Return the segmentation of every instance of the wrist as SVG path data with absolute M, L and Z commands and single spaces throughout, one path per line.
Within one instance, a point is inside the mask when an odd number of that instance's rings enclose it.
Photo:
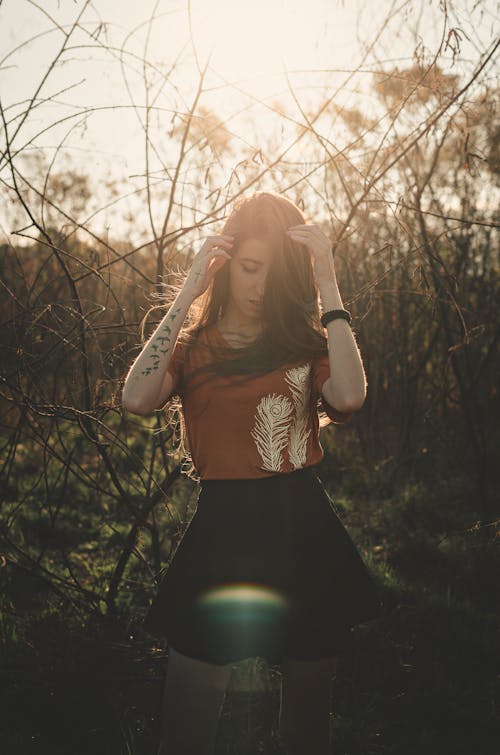
M 352 318 L 351 313 L 347 310 L 341 308 L 337 309 L 329 310 L 323 313 L 320 319 L 321 323 L 324 328 L 328 328 L 327 327 L 329 323 L 339 319 L 344 319 L 351 326 Z

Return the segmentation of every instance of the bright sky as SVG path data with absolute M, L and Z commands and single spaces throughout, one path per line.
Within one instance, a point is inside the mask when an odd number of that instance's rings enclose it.
M 348 71 L 360 65 L 368 45 L 380 30 L 375 52 L 367 55 L 362 67 L 367 70 L 409 65 L 417 46 L 431 57 L 439 43 L 443 17 L 438 0 L 412 2 L 385 0 L 146 0 L 139 3 L 131 0 L 37 0 L 3 0 L 0 5 L 0 96 L 11 134 L 15 133 L 24 104 L 39 86 L 62 42 L 64 33 L 83 11 L 79 26 L 39 93 L 39 99 L 53 97 L 51 103 L 39 104 L 17 133 L 14 145 L 19 150 L 35 136 L 34 144 L 48 156 L 64 137 L 67 153 L 95 176 L 102 174 L 126 180 L 145 172 L 144 105 L 151 105 L 151 128 L 164 161 L 169 155 L 168 133 L 174 111 L 186 111 L 193 100 L 199 78 L 197 66 L 204 67 L 210 55 L 204 93 L 199 103 L 218 113 L 243 147 L 246 141 L 258 147 L 259 133 L 274 133 L 279 119 L 255 100 L 284 103 L 299 121 L 301 114 L 289 95 L 286 70 L 304 108 L 313 108 L 318 96 L 342 87 L 336 98 L 337 105 L 362 101 L 364 110 L 369 111 L 373 97 L 368 73 L 348 80 Z M 497 34 L 498 0 L 447 2 L 455 23 L 462 31 L 462 51 L 452 73 L 472 67 Z M 81 113 L 84 108 L 97 108 L 83 122 Z M 383 29 L 382 21 L 392 9 L 395 15 Z M 292 138 L 282 122 L 281 139 Z M 159 167 L 152 150 L 150 168 Z M 145 78 L 149 86 L 149 96 L 146 100 Z M 60 118 L 67 118 L 62 125 L 54 125 Z M 173 65 L 176 69 L 165 78 Z

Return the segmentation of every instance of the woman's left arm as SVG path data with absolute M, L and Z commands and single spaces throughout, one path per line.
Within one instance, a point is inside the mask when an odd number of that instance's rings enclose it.
M 366 399 L 366 377 L 360 353 L 352 329 L 346 320 L 339 318 L 328 323 L 326 328 L 330 367 L 330 376 L 323 386 L 322 390 L 323 396 L 329 405 L 341 412 L 351 413 L 360 409 Z M 314 274 L 320 295 L 323 312 L 344 308 L 337 282 L 334 260 L 331 251 L 331 243 L 321 229 L 316 224 L 305 224 L 291 227 L 286 231 L 292 240 L 305 244 L 313 256 Z

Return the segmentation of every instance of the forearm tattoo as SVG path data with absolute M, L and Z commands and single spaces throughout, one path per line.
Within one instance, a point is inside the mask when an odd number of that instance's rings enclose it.
M 147 376 L 153 373 L 158 369 L 161 358 L 160 354 L 166 355 L 168 353 L 170 345 L 172 341 L 172 331 L 170 326 L 167 321 L 160 329 L 158 333 L 151 342 L 150 347 L 152 353 L 148 354 L 148 358 L 152 359 L 152 364 L 147 366 L 142 372 L 142 375 Z M 174 312 L 168 314 L 168 320 L 174 321 L 182 307 L 178 307 Z

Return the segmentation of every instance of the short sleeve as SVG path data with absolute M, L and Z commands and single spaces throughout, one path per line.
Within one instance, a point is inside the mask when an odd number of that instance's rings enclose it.
M 329 405 L 322 394 L 322 387 L 330 376 L 330 367 L 328 354 L 317 358 L 312 361 L 312 390 L 315 402 L 321 401 L 321 410 L 325 412 L 334 423 L 345 423 L 353 416 L 353 412 L 342 412 Z
M 174 379 L 174 387 L 175 385 L 174 393 L 181 395 L 183 386 L 184 372 L 184 366 L 186 343 L 178 339 L 175 344 L 174 348 L 167 367 L 167 371 L 171 374 Z

